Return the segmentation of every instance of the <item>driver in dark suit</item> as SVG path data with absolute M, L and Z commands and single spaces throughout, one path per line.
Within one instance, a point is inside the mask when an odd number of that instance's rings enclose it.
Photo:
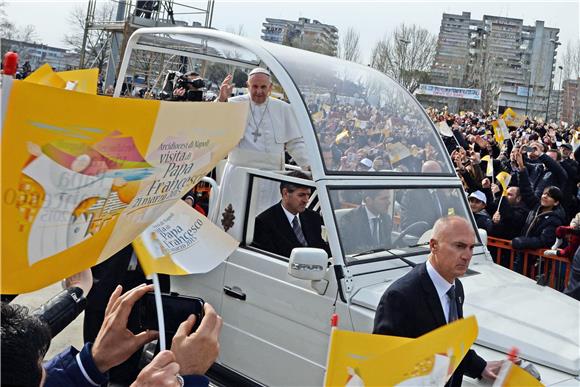
M 392 220 L 388 213 L 389 206 L 392 202 L 392 195 L 390 190 L 382 189 L 369 190 L 364 192 L 364 204 L 344 215 L 341 219 L 339 226 L 340 239 L 342 240 L 344 249 L 346 254 L 352 254 L 364 252 L 372 249 L 385 248 L 391 248 L 391 242 Z
M 254 234 L 252 245 L 259 248 L 282 256 L 289 257 L 293 247 L 311 247 L 324 249 L 330 255 L 329 245 L 321 237 L 321 216 L 316 212 L 306 208 L 311 194 L 311 188 L 291 182 L 283 181 L 280 185 L 281 201 L 258 215 L 255 221 Z M 308 176 L 299 171 L 292 171 L 288 176 L 309 180 Z
M 455 216 L 438 219 L 433 229 L 433 235 L 429 243 L 431 252 L 427 262 L 417 265 L 407 274 L 393 283 L 384 293 L 379 303 L 375 317 L 373 333 L 405 337 L 416 338 L 463 316 L 462 306 L 464 301 L 464 294 L 462 285 L 458 278 L 466 273 L 471 259 L 475 242 L 475 236 L 472 226 L 463 218 Z M 473 378 L 484 378 L 494 380 L 501 365 L 501 361 L 493 361 L 487 362 L 470 349 L 446 385 L 456 387 L 461 386 L 464 373 Z

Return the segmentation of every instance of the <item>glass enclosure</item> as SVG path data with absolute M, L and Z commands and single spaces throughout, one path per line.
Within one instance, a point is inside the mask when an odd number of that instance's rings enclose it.
M 322 55 L 267 43 L 266 47 L 287 70 L 303 97 L 313 124 L 326 171 L 330 173 L 354 172 L 364 174 L 390 173 L 395 174 L 452 174 L 452 170 L 445 156 L 445 150 L 432 123 L 416 100 L 402 87 L 385 75 L 368 67 Z M 424 164 L 428 160 L 436 161 L 430 163 Z
M 457 215 L 470 220 L 469 213 L 462 196 L 464 194 L 460 188 L 413 188 L 403 189 L 374 187 L 338 188 L 328 188 L 342 250 L 346 264 L 367 259 L 370 253 L 381 250 L 396 249 L 399 256 L 401 250 L 410 254 L 424 254 L 428 246 L 429 232 L 438 218 L 449 215 Z M 382 259 L 388 259 L 391 254 L 387 251 L 381 255 Z

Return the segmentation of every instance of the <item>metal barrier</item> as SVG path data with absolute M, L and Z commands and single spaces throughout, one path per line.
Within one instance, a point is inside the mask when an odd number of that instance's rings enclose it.
M 503 266 L 515 271 L 514 265 L 516 261 L 516 255 L 521 253 L 522 269 L 521 274 L 538 281 L 541 285 L 548 285 L 556 290 L 563 291 L 569 280 L 571 266 L 571 262 L 567 257 L 547 256 L 543 253 L 548 249 L 536 249 L 516 250 L 512 248 L 510 240 L 503 239 L 492 237 L 488 237 L 487 246 L 496 248 L 494 259 L 496 263 L 502 265 L 502 258 L 509 262 L 504 262 Z

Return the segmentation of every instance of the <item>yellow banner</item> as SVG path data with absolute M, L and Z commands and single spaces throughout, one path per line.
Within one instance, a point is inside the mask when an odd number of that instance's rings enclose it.
M 74 84 L 74 88 L 71 89 L 75 91 L 96 95 L 97 94 L 98 78 L 98 68 L 92 69 L 74 70 L 70 71 L 58 72 L 57 75 L 65 81 Z
M 44 64 L 24 79 L 24 82 L 33 83 L 41 85 L 55 87 L 63 90 L 66 86 L 66 81 L 53 71 L 51 66 L 48 64 Z
M 461 361 L 475 340 L 478 332 L 476 319 L 472 316 L 443 326 L 416 339 L 367 334 L 336 330 L 332 331 L 325 381 L 325 386 L 349 386 L 353 385 L 384 386 L 444 385 Z
M 131 242 L 170 207 L 238 143 L 244 130 L 248 107 L 244 104 L 225 104 L 170 102 L 98 96 L 43 86 L 28 82 L 13 81 L 2 134 L 2 215 L 1 293 L 21 293 L 41 288 L 103 261 Z
M 216 226 L 186 203 L 180 200 L 142 233 L 133 242 L 134 249 L 145 274 L 160 273 L 175 275 L 206 273 L 216 267 L 236 249 L 239 243 L 228 234 Z

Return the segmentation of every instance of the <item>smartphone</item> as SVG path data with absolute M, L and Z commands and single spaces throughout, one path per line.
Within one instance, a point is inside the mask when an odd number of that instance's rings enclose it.
M 196 315 L 196 320 L 192 332 L 198 328 L 204 315 L 204 300 L 200 298 L 180 295 L 173 293 L 162 293 L 161 295 L 164 315 L 165 331 L 168 338 L 173 336 L 176 332 L 180 324 L 188 318 L 192 314 Z M 147 329 L 158 330 L 157 310 L 153 292 L 149 292 L 144 295 L 136 304 L 134 308 L 137 310 L 137 317 L 141 330 Z
M 523 146 L 522 149 L 522 151 L 527 152 L 533 152 L 535 149 L 533 147 L 527 146 Z

